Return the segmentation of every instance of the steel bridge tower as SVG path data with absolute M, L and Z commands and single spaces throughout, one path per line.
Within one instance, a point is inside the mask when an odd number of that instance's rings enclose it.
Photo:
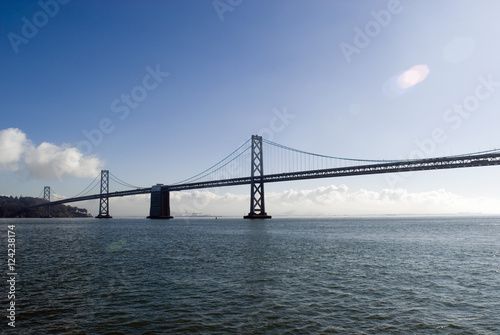
M 261 177 L 264 175 L 263 168 L 263 161 L 262 136 L 252 135 L 251 166 L 251 183 L 250 206 L 250 211 L 248 215 L 243 217 L 246 219 L 263 219 L 272 218 L 265 212 L 264 189 L 264 184 Z
M 45 186 L 44 189 L 44 195 L 43 197 L 44 201 L 49 202 L 50 202 L 50 195 L 51 191 L 50 186 Z M 43 212 L 42 217 L 45 218 L 51 218 L 50 205 L 43 207 Z
M 99 215 L 95 217 L 98 218 L 111 218 L 113 217 L 109 215 L 109 199 L 108 195 L 109 191 L 109 170 L 101 170 L 101 179 L 100 198 Z

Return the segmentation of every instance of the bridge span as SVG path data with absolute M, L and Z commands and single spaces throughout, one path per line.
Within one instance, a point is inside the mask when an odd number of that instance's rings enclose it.
M 108 202 L 108 198 L 145 194 L 151 194 L 150 214 L 147 218 L 156 219 L 168 219 L 172 218 L 170 211 L 170 192 L 208 188 L 213 188 L 242 185 L 251 185 L 249 214 L 244 218 L 272 218 L 266 213 L 264 197 L 264 184 L 268 183 L 312 179 L 388 173 L 478 167 L 485 166 L 500 165 L 500 150 L 453 156 L 408 160 L 391 161 L 369 160 L 342 158 L 313 154 L 285 147 L 269 141 L 265 141 L 259 136 L 252 136 L 252 138 L 225 159 L 199 174 L 179 183 L 168 185 L 158 184 L 151 187 L 139 188 L 123 191 L 109 192 L 109 170 L 101 170 L 101 193 L 95 194 L 50 201 L 50 190 L 45 189 L 44 196 L 46 202 L 34 207 L 41 207 L 50 208 L 50 206 L 74 202 L 96 199 L 100 199 L 100 205 L 98 218 L 110 218 Z M 293 151 L 297 153 L 311 155 L 320 159 L 333 159 L 355 162 L 359 165 L 350 165 L 342 167 L 335 167 L 308 169 L 303 166 L 303 170 L 287 172 L 264 174 L 263 163 L 263 142 L 273 145 L 280 149 Z M 231 178 L 224 178 L 209 180 L 199 180 L 214 178 L 214 175 L 222 176 L 220 171 L 248 151 L 251 156 L 249 160 L 250 172 L 248 176 Z M 238 163 L 238 169 L 243 163 Z

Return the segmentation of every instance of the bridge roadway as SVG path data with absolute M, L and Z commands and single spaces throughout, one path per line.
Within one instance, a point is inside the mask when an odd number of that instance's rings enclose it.
M 500 165 L 500 153 L 488 153 L 484 154 L 464 155 L 402 161 L 334 168 L 315 170 L 284 173 L 259 176 L 254 178 L 254 182 L 262 182 L 266 183 L 310 179 L 338 177 L 360 175 L 432 170 Z M 178 191 L 195 189 L 210 188 L 251 184 L 252 177 L 237 178 L 162 186 L 170 191 Z M 111 192 L 102 195 L 108 198 L 151 193 L 152 187 L 125 191 Z M 79 197 L 69 198 L 39 205 L 35 207 L 68 203 L 101 198 L 101 194 L 95 194 Z

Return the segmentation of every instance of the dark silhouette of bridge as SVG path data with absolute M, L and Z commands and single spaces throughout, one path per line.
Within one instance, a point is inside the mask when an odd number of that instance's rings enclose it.
M 198 189 L 223 187 L 241 185 L 250 185 L 250 212 L 243 218 L 272 218 L 266 212 L 264 186 L 267 183 L 311 179 L 339 177 L 361 175 L 461 168 L 500 165 L 500 149 L 462 155 L 420 159 L 404 160 L 374 160 L 345 158 L 314 154 L 284 146 L 267 140 L 263 140 L 261 136 L 253 136 L 246 142 L 228 156 L 208 169 L 190 178 L 177 183 L 168 185 L 158 184 L 151 187 L 142 188 L 138 187 L 123 191 L 109 192 L 109 182 L 110 174 L 108 170 L 102 170 L 100 177 L 100 192 L 97 194 L 78 196 L 50 202 L 50 187 L 44 187 L 44 198 L 46 202 L 35 207 L 45 207 L 44 216 L 50 216 L 50 206 L 74 202 L 96 199 L 100 199 L 99 214 L 96 218 L 111 218 L 109 211 L 109 198 L 143 194 L 151 194 L 151 201 L 149 219 L 168 219 L 172 218 L 170 211 L 170 192 Z M 271 151 L 268 155 L 268 159 L 274 162 L 271 173 L 264 174 L 264 144 L 268 145 Z M 119 184 L 133 186 L 118 179 Z

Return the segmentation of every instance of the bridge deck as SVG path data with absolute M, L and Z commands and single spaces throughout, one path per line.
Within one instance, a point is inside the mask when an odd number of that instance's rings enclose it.
M 415 171 L 444 169 L 500 165 L 500 153 L 479 155 L 446 157 L 384 163 L 335 168 L 266 175 L 255 179 L 256 181 L 268 183 L 273 182 L 337 177 L 387 173 L 393 173 Z M 174 185 L 167 187 L 172 191 L 207 188 L 247 184 L 251 184 L 251 177 L 240 178 Z

